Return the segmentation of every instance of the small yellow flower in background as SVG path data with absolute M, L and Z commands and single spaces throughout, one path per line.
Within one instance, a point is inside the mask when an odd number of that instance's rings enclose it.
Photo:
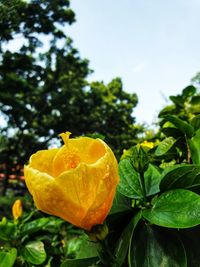
M 103 140 L 86 137 L 82 137 L 69 139 L 70 132 L 60 134 L 65 144 L 60 148 L 56 149 L 44 150 L 39 151 L 31 156 L 28 164 L 24 169 L 25 178 L 26 184 L 31 194 L 38 209 L 42 211 L 62 218 L 78 227 L 89 230 L 95 225 L 103 223 L 111 207 L 119 179 L 118 172 L 118 167 L 116 159 L 112 151 Z
M 141 146 L 146 147 L 150 149 L 152 149 L 154 147 L 154 143 L 153 142 L 149 142 L 145 140 L 145 141 L 140 144 Z
M 17 199 L 14 203 L 12 207 L 12 214 L 14 219 L 16 220 L 21 217 L 23 213 L 23 209 L 22 202 L 21 200 Z
M 126 157 L 131 157 L 132 155 L 131 149 L 123 149 L 123 153 L 121 157 L 121 159 L 128 158 Z

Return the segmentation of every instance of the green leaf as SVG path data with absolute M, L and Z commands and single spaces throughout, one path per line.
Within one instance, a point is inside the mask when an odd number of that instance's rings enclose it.
M 53 233 L 57 233 L 60 229 L 61 225 L 65 222 L 61 219 L 56 217 L 50 216 L 52 217 L 48 217 L 48 221 L 46 225 L 43 226 L 42 230 L 49 231 L 47 232 Z
M 130 198 L 139 199 L 143 197 L 143 193 L 140 180 L 140 174 L 136 172 L 131 163 L 129 159 L 124 159 L 120 161 L 119 166 L 120 184 L 119 182 L 118 188 L 119 192 L 125 196 Z M 146 189 L 146 195 L 149 196 L 158 192 L 159 192 L 160 174 L 157 168 L 151 164 L 149 164 L 149 166 L 147 170 L 144 174 L 145 185 Z
M 174 104 L 182 108 L 183 106 L 184 108 L 184 99 L 179 95 L 175 96 L 170 96 L 170 98 Z
M 159 112 L 158 117 L 162 117 L 170 113 L 171 114 L 175 112 L 176 111 L 176 107 L 173 103 L 173 105 L 169 105 L 164 108 Z
M 199 129 L 194 136 L 193 138 L 192 136 L 191 140 L 188 140 L 188 142 L 191 154 L 191 157 L 194 164 L 199 164 L 200 166 L 200 129 Z
M 116 261 L 114 266 L 121 267 L 123 264 L 127 256 L 128 251 L 130 242 L 135 228 L 141 218 L 141 212 L 138 212 L 133 218 L 124 230 L 121 235 L 119 239 L 115 248 L 115 255 Z
M 155 155 L 157 156 L 161 156 L 168 152 L 172 147 L 176 141 L 177 140 L 172 137 L 167 137 L 169 138 L 165 138 L 158 146 L 155 151 Z
M 134 233 L 133 237 L 131 241 L 129 255 L 129 267 L 173 267 L 187 267 L 187 261 L 184 248 L 182 243 L 178 236 L 174 231 L 163 228 L 152 226 L 146 224 L 142 224 L 137 227 Z
M 0 240 L 9 241 L 11 238 L 12 237 L 14 236 L 16 228 L 14 224 L 11 222 L 7 222 L 7 220 L 4 224 L 4 222 L 0 222 Z
M 200 114 L 199 114 L 194 117 L 193 118 L 191 121 L 191 124 L 196 132 L 198 130 L 200 129 Z
M 17 255 L 17 249 L 15 248 L 10 249 L 8 252 L 7 252 L 0 250 L 0 266 L 3 267 L 12 267 L 14 265 Z
M 50 218 L 49 217 L 45 218 L 42 218 L 36 219 L 32 221 L 25 223 L 22 228 L 21 233 L 22 235 L 29 234 L 36 232 L 40 230 L 44 229 L 45 225 L 46 227 L 50 220 Z
M 32 264 L 39 265 L 43 263 L 46 259 L 47 256 L 45 251 L 43 242 L 39 241 L 31 241 L 26 244 L 23 250 L 23 255 L 26 261 Z
M 190 105 L 189 110 L 191 113 L 198 114 L 200 113 L 200 95 L 195 95 L 197 96 L 193 96 L 190 102 Z
M 188 137 L 192 137 L 194 130 L 194 128 L 188 123 L 182 120 L 176 116 L 172 115 L 166 115 L 168 116 L 164 116 L 164 118 L 174 124 L 182 133 Z
M 161 176 L 159 170 L 158 172 L 158 168 L 151 164 L 149 164 L 149 166 L 147 170 L 144 174 L 145 183 L 146 193 L 147 196 L 150 196 L 159 192 L 160 191 L 159 186 L 161 178 L 159 177 Z
M 183 229 L 179 230 L 180 236 L 184 246 L 186 252 L 187 258 L 187 267 L 199 267 L 200 265 L 200 260 L 199 245 L 200 227 L 198 226 L 195 227 L 187 229 Z
M 131 200 L 123 195 L 117 190 L 115 196 L 112 207 L 109 213 L 109 215 L 118 213 L 125 212 L 131 210 Z
M 91 267 L 98 262 L 98 258 L 96 257 L 92 257 L 94 258 L 79 259 L 67 260 L 62 263 L 60 267 Z
M 191 100 L 191 104 L 194 105 L 199 105 L 200 103 L 200 95 L 198 95 L 200 94 L 193 96 Z
M 182 137 L 182 133 L 178 128 L 172 127 L 164 127 L 160 130 L 168 137 L 174 137 L 176 139 L 180 137 L 181 135 Z
M 182 96 L 185 100 L 190 97 L 194 95 L 196 92 L 196 88 L 194 86 L 190 85 L 191 86 L 187 86 L 182 92 Z
M 119 166 L 119 170 L 120 182 L 118 186 L 118 189 L 121 194 L 126 196 L 130 198 L 135 198 L 137 199 L 142 198 L 142 192 L 140 182 L 140 178 L 139 173 L 136 172 L 131 163 L 129 159 L 124 159 L 120 161 Z
M 165 172 L 161 175 L 160 191 L 161 190 L 162 191 L 171 190 L 169 189 L 183 188 L 191 190 L 200 190 L 200 166 L 196 165 L 175 165 L 175 168 L 166 168 Z
M 161 226 L 175 228 L 187 228 L 195 226 L 200 224 L 200 196 L 197 194 L 188 190 L 182 189 L 176 189 L 174 190 L 168 191 L 162 194 L 154 199 L 152 207 L 148 209 L 143 210 L 143 214 L 144 218 L 148 220 L 151 224 L 155 224 Z
M 87 258 L 97 257 L 99 248 L 99 243 L 90 241 L 91 240 L 86 239 L 86 237 L 82 237 L 81 243 L 78 251 L 76 251 L 76 259 L 80 259 Z

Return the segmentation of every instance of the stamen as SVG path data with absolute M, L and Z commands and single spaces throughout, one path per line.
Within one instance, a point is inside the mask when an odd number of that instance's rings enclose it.
M 66 147 L 68 147 L 68 143 L 69 137 L 71 134 L 71 132 L 67 131 L 69 132 L 62 133 L 58 135 L 62 138 L 62 139 Z

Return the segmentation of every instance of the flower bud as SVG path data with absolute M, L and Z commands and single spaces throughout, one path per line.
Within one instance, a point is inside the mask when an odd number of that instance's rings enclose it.
M 148 168 L 149 163 L 149 159 L 147 154 L 143 147 L 138 145 L 138 146 L 133 147 L 132 152 L 131 163 L 133 167 L 134 167 L 136 171 L 140 173 L 144 173 Z
M 12 213 L 14 220 L 16 220 L 21 217 L 23 212 L 23 208 L 22 203 L 20 199 L 17 199 L 14 203 L 12 207 Z

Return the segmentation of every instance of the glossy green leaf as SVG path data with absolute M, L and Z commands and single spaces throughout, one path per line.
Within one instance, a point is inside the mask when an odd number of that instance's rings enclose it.
M 183 188 L 193 190 L 200 190 L 200 165 L 175 165 L 175 167 L 173 168 L 167 168 L 163 174 L 161 176 L 160 191 L 164 191 L 177 188 Z
M 64 222 L 62 219 L 55 217 L 51 216 L 47 218 L 49 219 L 47 223 L 47 224 L 41 229 L 47 231 L 51 233 L 57 233 L 59 230 L 61 226 Z
M 187 267 L 187 261 L 184 248 L 182 243 L 178 236 L 174 231 L 163 228 L 143 224 L 136 228 L 131 243 L 129 253 L 129 267 Z
M 39 241 L 31 241 L 26 244 L 23 250 L 23 255 L 26 261 L 32 264 L 39 265 L 43 263 L 46 259 L 47 256 L 46 253 L 43 242 Z
M 169 138 L 166 138 L 160 143 L 156 149 L 155 154 L 157 156 L 161 156 L 168 152 L 172 147 L 176 141 L 177 140 L 172 137 L 167 137 Z
M 3 267 L 10 267 L 14 266 L 15 261 L 17 256 L 17 249 L 15 248 L 13 248 L 8 251 L 7 252 L 0 250 L 0 266 Z
M 188 142 L 191 154 L 191 157 L 194 164 L 199 164 L 200 166 L 200 129 L 199 129 L 194 136 L 193 138 L 192 136 L 191 140 L 188 140 Z
M 109 214 L 114 214 L 124 212 L 131 210 L 131 200 L 123 195 L 117 190 L 115 196 L 112 207 Z
M 140 180 L 140 174 L 136 172 L 131 163 L 129 159 L 125 159 L 120 161 L 119 166 L 120 184 L 119 182 L 118 188 L 119 192 L 125 196 L 130 198 L 139 199 L 143 197 L 143 193 Z M 149 166 L 147 170 L 144 174 L 145 185 L 146 189 L 146 195 L 149 196 L 158 192 L 159 192 L 160 174 L 157 168 L 151 164 L 149 164 Z
M 200 224 L 200 196 L 197 194 L 188 190 L 182 189 L 177 189 L 169 191 L 162 194 L 154 200 L 151 208 L 143 210 L 143 214 L 144 218 L 148 220 L 152 224 L 154 224 L 166 227 L 175 228 L 187 228 L 195 226 Z
M 159 192 L 160 190 L 159 188 L 161 177 L 157 167 L 151 164 L 149 164 L 149 166 L 147 170 L 144 174 L 145 181 L 146 195 L 149 196 L 150 196 Z
M 94 258 L 79 259 L 71 260 L 67 260 L 62 263 L 60 267 L 91 267 L 96 266 L 94 265 L 98 262 L 98 258 L 96 257 L 92 257 Z
M 128 251 L 130 242 L 135 228 L 141 218 L 141 212 L 140 212 L 138 213 L 137 213 L 124 230 L 121 235 L 119 239 L 115 248 L 115 255 L 116 261 L 114 266 L 121 267 L 123 264 L 127 256 Z
M 182 133 L 188 137 L 192 137 L 194 130 L 194 128 L 188 123 L 183 120 L 182 120 L 176 116 L 172 115 L 168 115 L 164 117 L 164 118 L 174 124 Z
M 129 159 L 124 159 L 120 161 L 119 166 L 119 170 L 120 182 L 118 186 L 118 189 L 120 193 L 130 198 L 137 198 L 137 199 L 142 197 L 142 192 L 141 188 L 140 181 L 139 173 L 136 172 L 131 163 Z
M 39 218 L 29 222 L 25 223 L 22 228 L 21 233 L 22 235 L 29 234 L 36 232 L 40 230 L 44 229 L 45 225 L 46 227 L 50 220 L 50 218 L 48 217 L 46 218 Z

